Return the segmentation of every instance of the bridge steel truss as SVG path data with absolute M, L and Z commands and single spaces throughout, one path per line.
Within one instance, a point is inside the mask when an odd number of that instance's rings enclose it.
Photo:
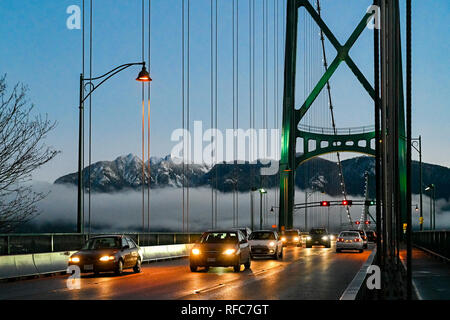
M 301 163 L 319 155 L 331 152 L 360 152 L 375 156 L 376 161 L 377 197 L 377 229 L 379 236 L 377 242 L 377 264 L 381 267 L 384 283 L 388 287 L 382 294 L 386 296 L 411 298 L 411 199 L 410 190 L 411 96 L 411 1 L 407 0 L 407 84 L 406 123 L 405 116 L 399 0 L 374 0 L 374 5 L 380 7 L 379 15 L 380 29 L 374 28 L 374 89 L 358 68 L 349 55 L 349 51 L 375 14 L 375 10 L 366 13 L 348 39 L 342 46 L 308 0 L 287 0 L 285 57 L 282 133 L 280 168 L 280 183 L 279 230 L 293 228 L 294 192 L 294 181 L 296 168 Z M 317 133 L 299 129 L 299 124 L 321 91 L 342 62 L 346 63 L 358 80 L 374 101 L 375 111 L 375 132 L 343 135 Z M 335 58 L 299 109 L 295 109 L 295 87 L 298 23 L 299 8 L 304 8 L 320 28 L 324 34 L 337 51 Z M 406 284 L 401 272 L 402 268 L 399 253 L 406 239 L 407 247 L 407 271 Z M 297 137 L 303 138 L 304 148 L 303 154 L 296 156 Z M 308 150 L 308 140 L 316 140 L 315 150 Z M 369 143 L 375 137 L 375 153 Z M 359 144 L 360 140 L 368 141 L 364 147 Z M 322 142 L 326 142 L 326 146 L 322 148 Z
M 371 142 L 375 137 L 375 131 L 351 134 L 329 134 L 313 132 L 299 129 L 300 122 L 341 63 L 345 62 L 372 99 L 375 99 L 375 90 L 350 57 L 349 52 L 370 21 L 375 12 L 366 12 L 353 32 L 344 44 L 340 43 L 308 0 L 287 0 L 287 6 L 284 86 L 281 154 L 280 167 L 280 195 L 279 226 L 280 230 L 287 229 L 293 227 L 294 187 L 295 171 L 299 164 L 315 157 L 332 152 L 356 152 L 375 156 L 375 151 L 371 146 Z M 298 25 L 298 12 L 301 7 L 305 9 L 320 28 L 338 53 L 328 68 L 299 109 L 295 109 L 295 85 Z M 296 145 L 298 137 L 303 138 L 303 154 L 296 156 Z M 311 140 L 317 141 L 314 150 L 308 148 Z

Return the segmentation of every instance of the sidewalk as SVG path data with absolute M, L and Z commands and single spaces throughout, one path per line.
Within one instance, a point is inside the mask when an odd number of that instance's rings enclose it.
M 450 300 L 450 265 L 435 258 L 429 254 L 417 248 L 413 247 L 412 271 L 413 281 L 413 286 L 417 293 L 420 300 Z M 406 266 L 406 251 L 402 250 L 400 253 L 400 257 Z

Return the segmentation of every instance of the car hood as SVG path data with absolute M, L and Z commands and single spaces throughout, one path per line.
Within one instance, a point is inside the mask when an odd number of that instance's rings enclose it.
M 203 244 L 198 244 L 194 247 L 201 249 L 199 250 L 208 251 L 223 251 L 230 248 L 236 249 L 237 245 L 238 244 L 228 243 L 201 243 Z
M 271 242 L 277 242 L 274 240 L 249 240 L 249 245 L 252 246 L 257 246 L 259 245 L 266 246 Z
M 81 250 L 75 253 L 73 256 L 77 256 L 83 258 L 95 258 L 100 257 L 104 255 L 113 255 L 115 254 L 120 250 L 116 249 L 102 249 L 100 250 Z

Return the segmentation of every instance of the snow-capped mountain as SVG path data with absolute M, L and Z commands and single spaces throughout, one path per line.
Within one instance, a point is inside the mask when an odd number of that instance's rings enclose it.
M 180 187 L 184 185 L 194 188 L 199 187 L 212 187 L 224 192 L 229 192 L 235 190 L 246 192 L 255 187 L 273 188 L 279 185 L 279 175 L 265 176 L 260 176 L 261 163 L 253 164 L 235 164 L 221 163 L 210 167 L 206 165 L 192 164 L 186 166 L 167 155 L 161 158 L 155 157 L 150 157 L 150 182 L 151 188 Z M 132 154 L 121 156 L 112 161 L 101 161 L 90 165 L 91 177 L 91 189 L 95 192 L 112 192 L 130 189 L 137 190 L 141 188 L 143 180 L 147 186 L 149 180 L 148 163 L 146 161 L 143 172 L 142 159 Z M 340 195 L 342 191 L 336 163 L 322 158 L 314 158 L 300 165 L 296 170 L 295 185 L 302 190 L 313 189 L 334 196 Z M 349 195 L 363 195 L 365 183 L 364 174 L 367 170 L 369 174 L 369 197 L 375 197 L 375 181 L 374 158 L 362 156 L 342 161 L 343 173 L 347 191 Z M 423 184 L 432 183 L 441 185 L 443 190 L 450 190 L 450 169 L 445 167 L 423 163 Z M 56 179 L 55 184 L 77 184 L 77 173 L 72 173 Z M 85 187 L 89 187 L 89 166 L 83 170 Z M 418 179 L 413 178 L 413 193 L 419 193 Z M 417 173 L 419 169 L 418 163 L 413 161 L 412 172 Z M 441 195 L 448 198 L 448 191 Z

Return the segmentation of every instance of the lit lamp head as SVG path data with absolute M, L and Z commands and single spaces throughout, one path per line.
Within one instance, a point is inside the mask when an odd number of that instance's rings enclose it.
M 143 63 L 143 65 L 142 69 L 139 73 L 137 78 L 136 79 L 137 81 L 142 82 L 151 82 L 152 80 L 147 70 L 146 71 L 145 63 Z

